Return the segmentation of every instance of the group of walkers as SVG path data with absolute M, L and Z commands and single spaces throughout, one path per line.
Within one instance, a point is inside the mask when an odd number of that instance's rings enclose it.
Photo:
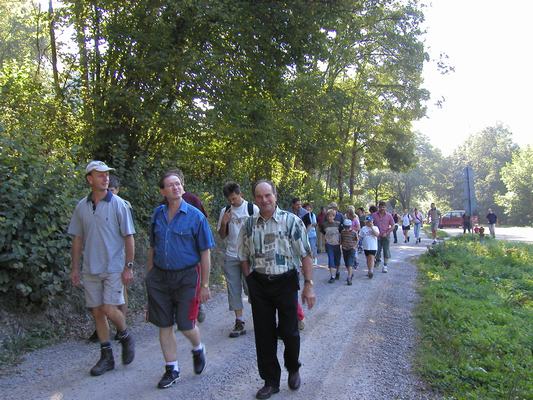
M 223 268 L 227 283 L 229 309 L 235 313 L 235 323 L 228 336 L 235 338 L 246 333 L 243 313 L 242 290 L 246 288 L 251 305 L 259 373 L 265 385 L 256 392 L 256 399 L 266 399 L 280 390 L 281 367 L 277 357 L 278 338 L 284 341 L 284 365 L 288 372 L 288 387 L 296 391 L 301 385 L 299 356 L 300 350 L 299 322 L 303 313 L 297 296 L 301 288 L 301 302 L 311 309 L 316 301 L 312 279 L 314 258 L 306 228 L 300 217 L 278 208 L 276 186 L 269 180 L 260 180 L 253 186 L 254 204 L 244 201 L 238 183 L 228 182 L 222 190 L 229 204 L 221 210 L 216 230 L 227 246 Z M 181 376 L 174 325 L 191 344 L 194 374 L 202 374 L 206 365 L 206 352 L 197 323 L 201 304 L 209 300 L 210 252 L 216 243 L 200 204 L 193 206 L 197 198 L 184 190 L 184 173 L 176 169 L 165 172 L 159 181 L 159 191 L 164 201 L 154 209 L 149 229 L 149 245 L 145 280 L 148 302 L 146 319 L 159 328 L 159 339 L 165 363 L 165 371 L 157 386 L 162 389 L 172 386 Z M 94 318 L 101 351 L 100 359 L 90 370 L 90 375 L 99 376 L 115 368 L 115 363 L 109 332 L 109 320 L 117 327 L 116 338 L 122 346 L 122 364 L 131 364 L 135 357 L 135 341 L 126 324 L 125 311 L 125 287 L 133 281 L 135 266 L 134 258 L 135 252 L 133 213 L 130 204 L 109 190 L 111 168 L 101 161 L 91 161 L 86 167 L 86 180 L 91 189 L 89 195 L 80 200 L 73 213 L 68 231 L 72 238 L 71 282 L 76 286 L 83 286 L 87 306 Z M 303 286 L 299 281 L 303 274 Z
M 252 311 L 258 370 L 265 384 L 256 393 L 257 399 L 267 399 L 280 390 L 281 367 L 277 355 L 278 339 L 284 342 L 284 365 L 288 372 L 288 388 L 296 391 L 300 386 L 300 332 L 303 328 L 304 315 L 302 304 L 312 308 L 316 300 L 313 287 L 313 268 L 319 252 L 327 252 L 331 284 L 340 279 L 340 262 L 342 257 L 347 270 L 346 283 L 352 285 L 353 274 L 358 267 L 357 253 L 364 252 L 367 264 L 368 278 L 373 278 L 375 267 L 387 274 L 390 257 L 390 233 L 397 244 L 397 226 L 401 223 L 405 243 L 409 242 L 409 228 L 414 225 L 415 243 L 420 243 L 420 228 L 425 217 L 415 208 L 410 214 L 406 209 L 402 216 L 388 212 L 384 201 L 366 210 L 350 206 L 343 215 L 334 201 L 316 215 L 310 202 L 303 204 L 299 198 L 293 198 L 289 211 L 278 208 L 276 186 L 269 180 L 259 180 L 253 187 L 253 202 L 245 200 L 237 182 L 227 182 L 222 189 L 228 204 L 220 210 L 216 231 L 225 244 L 223 270 L 227 285 L 228 305 L 236 317 L 228 336 L 234 339 L 246 334 L 243 298 L 243 292 L 248 295 Z M 147 320 L 159 328 L 159 339 L 166 369 L 157 386 L 162 389 L 170 387 L 179 379 L 180 373 L 175 325 L 191 345 L 194 374 L 202 374 L 206 365 L 206 349 L 197 323 L 206 317 L 200 306 L 209 299 L 210 253 L 215 243 L 202 203 L 196 196 L 185 191 L 185 181 L 182 171 L 175 169 L 164 172 L 158 183 L 163 202 L 154 209 L 149 228 L 149 244 L 145 282 L 147 293 Z M 72 238 L 71 282 L 76 286 L 83 285 L 87 307 L 94 317 L 96 329 L 92 337 L 100 343 L 101 357 L 90 370 L 90 375 L 99 376 L 115 368 L 115 363 L 110 338 L 108 320 L 117 327 L 115 338 L 122 346 L 122 364 L 130 364 L 135 359 L 135 341 L 126 324 L 126 286 L 133 281 L 135 268 L 135 250 L 133 212 L 131 205 L 118 195 L 118 180 L 109 173 L 114 170 L 101 161 L 91 161 L 86 167 L 86 179 L 92 191 L 75 208 L 68 231 Z M 440 213 L 433 203 L 428 215 L 435 241 Z M 301 303 L 297 297 L 301 288 Z

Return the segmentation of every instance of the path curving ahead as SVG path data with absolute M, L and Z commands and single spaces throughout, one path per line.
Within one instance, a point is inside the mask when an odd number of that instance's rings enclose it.
M 288 390 L 286 370 L 282 374 L 281 391 L 271 399 L 357 399 L 361 400 L 418 399 L 434 399 L 438 397 L 428 391 L 413 373 L 411 363 L 415 350 L 417 333 L 412 313 L 417 300 L 416 289 L 417 268 L 409 261 L 425 251 L 430 240 L 426 238 L 418 246 L 413 243 L 393 245 L 389 272 L 384 274 L 377 270 L 372 280 L 367 279 L 364 256 L 358 255 L 360 266 L 354 275 L 353 286 L 345 286 L 346 271 L 341 269 L 341 279 L 333 284 L 326 283 L 329 277 L 325 255 L 321 254 L 318 261 L 323 265 L 315 268 L 314 277 L 317 305 L 310 311 L 306 311 L 306 326 L 302 334 L 301 367 L 302 385 L 298 392 Z M 195 376 L 192 370 L 192 360 L 189 346 L 181 336 L 178 345 L 181 379 L 169 389 L 160 390 L 155 387 L 163 372 L 163 362 L 155 327 L 139 322 L 133 329 L 137 343 L 137 354 L 134 362 L 126 368 L 120 364 L 120 346 L 113 343 L 117 368 L 100 377 L 89 377 L 89 369 L 99 357 L 98 345 L 77 341 L 70 341 L 34 352 L 10 375 L 0 378 L 1 399 L 57 400 L 62 399 L 159 399 L 184 398 L 188 400 L 225 399 L 252 399 L 263 383 L 258 376 L 250 308 L 246 305 L 245 313 L 248 334 L 234 339 L 227 337 L 233 321 L 232 313 L 228 311 L 226 293 L 218 293 L 207 305 L 207 320 L 200 326 L 207 351 L 208 363 L 203 375 Z M 278 352 L 281 361 L 283 344 L 280 340 Z

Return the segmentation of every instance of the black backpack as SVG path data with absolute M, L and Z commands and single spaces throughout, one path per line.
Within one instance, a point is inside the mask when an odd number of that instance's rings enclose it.
M 248 215 L 251 216 L 253 215 L 254 211 L 253 205 L 255 205 L 251 202 L 248 202 L 247 207 Z M 229 212 L 228 211 L 231 207 L 231 205 L 227 205 L 225 209 L 225 212 Z

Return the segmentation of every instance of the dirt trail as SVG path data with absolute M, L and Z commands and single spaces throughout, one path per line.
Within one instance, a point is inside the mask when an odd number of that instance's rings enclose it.
M 314 309 L 306 313 L 306 326 L 302 334 L 301 360 L 303 364 L 301 371 L 302 385 L 299 391 L 291 392 L 286 386 L 287 373 L 283 371 L 281 389 L 272 399 L 432 399 L 437 397 L 426 390 L 412 371 L 411 363 L 416 343 L 416 332 L 412 312 L 417 299 L 415 289 L 417 271 L 410 258 L 422 253 L 430 241 L 424 238 L 421 244 L 393 245 L 389 271 L 386 275 L 378 271 L 372 280 L 367 279 L 363 254 L 358 256 L 360 266 L 354 276 L 353 286 L 346 286 L 344 269 L 340 281 L 328 285 L 327 258 L 321 253 L 314 275 L 317 303 Z M 253 399 L 257 390 L 262 384 L 257 372 L 251 313 L 248 303 L 245 310 L 248 334 L 236 339 L 227 338 L 233 315 L 228 311 L 226 293 L 219 293 L 209 302 L 206 322 L 200 325 L 207 352 L 208 365 L 204 373 L 198 377 L 193 374 L 190 348 L 183 337 L 179 337 L 179 358 L 181 378 L 172 388 L 158 391 L 156 385 L 163 372 L 163 364 L 155 327 L 139 322 L 134 328 L 137 345 L 136 360 L 128 367 L 120 365 L 120 347 L 113 343 L 117 368 L 100 377 L 90 377 L 88 371 L 99 356 L 98 346 L 80 341 L 71 341 L 34 352 L 9 376 L 0 378 L 1 399 L 78 399 L 166 399 L 171 398 L 204 399 Z M 283 346 L 280 340 L 278 349 L 280 360 Z

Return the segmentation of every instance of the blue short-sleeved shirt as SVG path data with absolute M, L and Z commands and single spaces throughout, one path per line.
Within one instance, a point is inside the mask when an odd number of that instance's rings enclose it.
M 150 244 L 154 251 L 154 265 L 161 269 L 170 270 L 179 270 L 197 265 L 200 260 L 200 252 L 213 248 L 215 244 L 213 236 L 207 220 L 200 210 L 192 206 L 182 199 L 179 210 L 170 222 L 168 222 L 168 209 L 167 205 L 162 205 L 156 208 L 152 217 Z

